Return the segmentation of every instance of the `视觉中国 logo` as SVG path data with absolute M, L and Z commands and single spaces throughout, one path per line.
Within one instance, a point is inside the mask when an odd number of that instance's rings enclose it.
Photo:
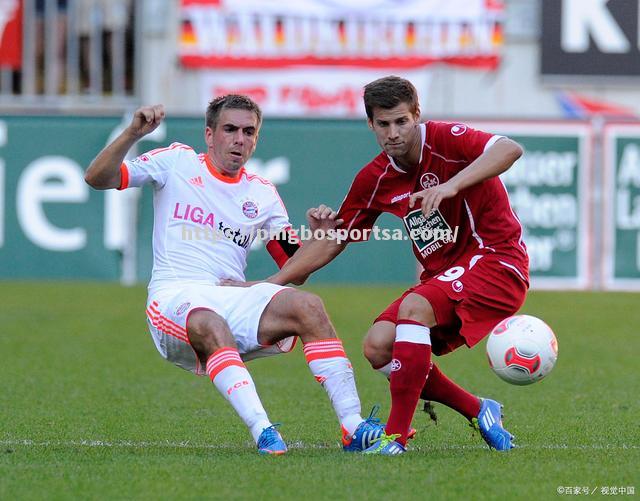
M 258 208 L 255 202 L 248 200 L 250 201 L 245 201 L 242 206 L 242 210 L 244 215 L 250 219 L 255 219 L 258 215 Z

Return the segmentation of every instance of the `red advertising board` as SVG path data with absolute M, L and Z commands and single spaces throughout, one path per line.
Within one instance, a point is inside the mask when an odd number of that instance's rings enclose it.
M 345 0 L 337 3 L 320 0 L 181 0 L 180 60 L 183 66 L 190 68 L 232 68 L 237 69 L 297 67 L 350 67 L 374 69 L 413 69 L 439 63 L 491 70 L 497 68 L 501 46 L 504 11 L 503 2 L 496 0 L 451 0 L 445 3 L 428 0 Z

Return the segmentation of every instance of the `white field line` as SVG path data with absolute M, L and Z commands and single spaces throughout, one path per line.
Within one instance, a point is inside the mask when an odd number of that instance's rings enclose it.
M 11 446 L 38 447 L 62 447 L 77 448 L 81 447 L 112 448 L 133 448 L 137 449 L 154 448 L 170 448 L 204 450 L 230 450 L 239 448 L 238 444 L 200 444 L 187 441 L 177 442 L 164 441 L 152 442 L 143 441 L 139 442 L 122 440 L 118 441 L 90 440 L 49 440 L 41 441 L 26 439 L 15 439 L 13 440 L 0 440 L 0 446 L 6 447 Z M 518 449 L 543 450 L 639 450 L 640 445 L 636 444 L 606 445 L 590 444 L 579 444 L 575 445 L 561 444 L 531 445 L 518 445 Z M 425 446 L 411 447 L 411 450 L 423 451 L 472 450 L 488 449 L 486 445 L 478 444 L 476 445 L 457 445 Z M 291 449 L 313 450 L 318 449 L 339 449 L 338 444 L 313 444 L 297 441 L 286 444 Z M 255 448 L 254 444 L 248 442 L 242 447 L 249 448 Z

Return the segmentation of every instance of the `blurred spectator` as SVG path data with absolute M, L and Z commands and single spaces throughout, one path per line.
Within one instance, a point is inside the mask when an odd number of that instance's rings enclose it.
M 123 78 L 126 78 L 126 62 L 130 60 L 132 56 L 131 44 L 126 44 L 127 30 L 131 27 L 132 9 L 132 0 L 75 0 L 77 32 L 80 40 L 80 76 L 83 88 L 87 88 L 91 86 L 92 65 L 101 64 L 102 82 L 96 82 L 104 91 L 112 91 L 113 74 L 118 64 L 122 65 Z M 97 41 L 102 48 L 101 55 L 92 50 L 92 45 Z M 125 83 L 123 88 L 130 88 L 129 83 Z M 99 56 L 99 61 L 94 59 Z
M 55 11 L 55 34 L 54 44 L 55 62 L 51 63 L 55 68 L 54 72 L 57 88 L 51 89 L 46 89 L 45 76 L 45 41 L 46 33 L 45 20 L 46 0 L 36 0 L 35 4 L 36 16 L 36 39 L 35 43 L 36 53 L 36 93 L 43 93 L 48 90 L 54 93 L 64 93 L 65 71 L 66 35 L 67 25 L 67 10 L 68 4 L 67 0 L 54 0 Z M 53 42 L 47 39 L 48 44 Z

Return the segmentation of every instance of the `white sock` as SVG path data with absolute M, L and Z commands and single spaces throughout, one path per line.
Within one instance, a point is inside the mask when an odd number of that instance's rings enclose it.
M 264 428 L 272 426 L 258 396 L 254 382 L 241 359 L 239 353 L 235 348 L 226 347 L 218 350 L 209 357 L 206 366 L 206 370 L 213 383 L 221 394 L 223 394 L 249 429 L 256 443 Z
M 402 341 L 419 343 L 424 344 L 430 344 L 430 329 L 426 327 L 422 326 L 407 324 L 401 324 L 396 327 L 396 336 L 395 341 Z M 385 365 L 376 369 L 376 370 L 384 375 L 388 379 L 390 378 L 392 363 L 390 362 Z
M 349 434 L 353 433 L 360 423 L 364 421 L 360 414 L 361 410 L 360 401 L 355 384 L 355 380 L 351 364 L 347 358 L 340 340 L 336 338 L 309 342 L 304 345 L 304 354 L 311 371 L 315 378 L 325 389 L 341 424 Z
M 411 343 L 431 345 L 430 332 L 430 328 L 425 326 L 412 323 L 399 323 L 396 327 L 396 331 L 395 342 L 407 342 Z

